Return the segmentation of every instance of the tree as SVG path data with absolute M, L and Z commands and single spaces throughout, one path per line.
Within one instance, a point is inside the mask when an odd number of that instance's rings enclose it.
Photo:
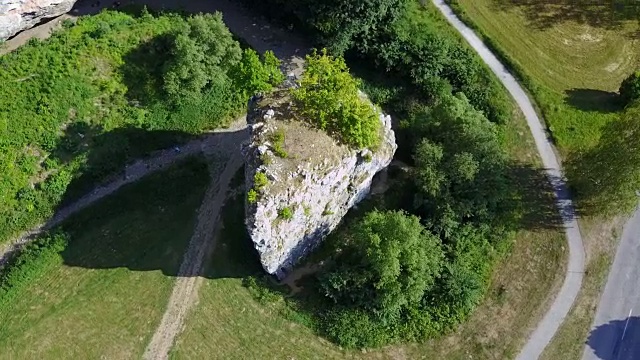
M 347 235 L 348 241 L 346 248 L 335 266 L 321 276 L 322 288 L 326 296 L 339 305 L 367 312 L 381 321 L 390 321 L 399 317 L 403 309 L 413 306 L 421 301 L 424 295 L 433 285 L 440 272 L 444 258 L 440 240 L 425 230 L 418 218 L 399 211 L 390 211 L 386 212 L 372 211 L 350 228 Z
M 622 83 L 619 90 L 619 94 L 622 102 L 624 105 L 628 105 L 636 100 L 640 99 L 640 71 L 636 71 L 627 77 Z
M 482 113 L 474 109 L 463 94 L 445 96 L 430 110 L 423 117 L 416 119 L 412 127 L 418 141 L 415 148 L 415 182 L 419 189 L 416 200 L 419 207 L 425 211 L 425 218 L 431 219 L 430 224 L 439 233 L 449 237 L 458 224 L 468 221 L 479 223 L 492 222 L 500 215 L 509 198 L 506 179 L 506 156 L 499 143 L 496 126 L 484 117 Z
M 301 115 L 314 126 L 326 131 L 344 143 L 356 148 L 376 147 L 380 141 L 380 131 L 381 123 L 372 104 L 359 95 L 359 82 L 351 76 L 343 59 L 328 56 L 325 51 L 320 54 L 307 55 L 305 69 L 299 88 L 292 89 L 292 96 Z
M 182 102 L 197 99 L 209 88 L 215 87 L 230 82 L 226 72 L 241 59 L 241 50 L 238 42 L 233 39 L 232 35 L 223 22 L 220 13 L 213 14 L 201 14 L 193 16 L 173 34 L 173 41 L 171 49 L 172 59 L 165 64 L 164 75 L 164 88 L 169 98 L 176 102 Z
M 583 212 L 592 213 L 607 213 L 611 210 L 630 209 L 637 203 L 636 191 L 640 189 L 640 102 L 636 101 L 627 107 L 618 120 L 612 121 L 603 129 L 598 145 L 594 148 L 582 153 L 573 154 L 568 161 L 568 172 L 573 184 Z
M 322 42 L 336 55 L 341 55 L 347 50 L 353 47 L 357 47 L 359 51 L 367 52 L 378 33 L 391 25 L 395 20 L 405 9 L 406 0 L 363 0 L 359 1 L 345 0 L 309 0 L 308 4 L 312 17 L 312 22 L 315 28 L 319 31 Z
M 257 53 L 251 49 L 244 49 L 241 60 L 231 69 L 230 73 L 233 83 L 236 88 L 241 89 L 242 96 L 245 100 L 250 96 L 258 92 L 264 92 L 270 90 L 284 81 L 284 76 L 280 70 L 280 62 L 271 50 L 264 53 L 264 62 L 261 61 Z

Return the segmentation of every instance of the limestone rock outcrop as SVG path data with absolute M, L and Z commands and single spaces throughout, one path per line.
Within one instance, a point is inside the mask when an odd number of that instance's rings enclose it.
M 0 40 L 4 40 L 16 34 L 21 31 L 32 27 L 44 19 L 56 17 L 70 11 L 76 1 L 74 0 L 0 0 Z
M 356 150 L 340 144 L 323 131 L 315 129 L 303 122 L 292 119 L 292 109 L 286 92 L 281 92 L 251 100 L 246 120 L 251 130 L 251 141 L 243 147 L 247 189 L 254 194 L 248 194 L 246 205 L 246 225 L 250 236 L 259 254 L 262 265 L 267 272 L 281 278 L 302 258 L 318 245 L 339 223 L 348 210 L 366 197 L 369 192 L 374 175 L 389 165 L 397 148 L 390 116 L 380 113 L 382 144 L 374 151 L 366 149 Z

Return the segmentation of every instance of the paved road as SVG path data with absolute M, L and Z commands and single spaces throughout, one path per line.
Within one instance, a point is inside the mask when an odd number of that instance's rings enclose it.
M 583 356 L 583 360 L 625 360 L 640 359 L 640 206 L 632 218 L 626 223 L 620 242 L 606 285 L 599 304 L 591 331 L 587 339 Z
M 461 22 L 443 0 L 432 0 L 449 22 L 464 38 L 496 75 L 512 96 L 524 114 L 531 132 L 534 138 L 537 149 L 548 177 L 554 189 L 557 205 L 563 219 L 567 241 L 569 246 L 569 262 L 562 287 L 551 307 L 537 326 L 519 355 L 518 360 L 537 359 L 551 340 L 572 306 L 581 287 L 584 269 L 584 261 L 585 255 L 581 236 L 576 218 L 574 208 L 562 172 L 561 167 L 545 128 L 534 109 L 533 105 L 523 89 L 506 68 L 471 29 Z

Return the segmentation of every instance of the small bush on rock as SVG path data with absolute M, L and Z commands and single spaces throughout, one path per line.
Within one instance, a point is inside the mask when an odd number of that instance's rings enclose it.
M 257 191 L 261 190 L 268 185 L 269 181 L 266 175 L 267 174 L 265 174 L 261 172 L 257 172 L 254 177 L 254 186 Z
M 286 206 L 285 208 L 278 210 L 278 215 L 281 219 L 285 220 L 289 220 L 293 218 L 293 212 L 291 208 L 287 207 Z

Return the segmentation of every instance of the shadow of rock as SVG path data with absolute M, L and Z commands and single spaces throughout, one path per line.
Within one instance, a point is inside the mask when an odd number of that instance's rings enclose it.
M 605 113 L 611 113 L 621 111 L 624 105 L 619 101 L 619 97 L 617 93 L 591 89 L 572 89 L 565 91 L 566 96 L 565 103 L 575 108 L 585 111 L 589 111 Z
M 587 354 L 592 355 L 588 359 L 594 358 L 604 360 L 631 360 L 640 359 L 640 317 L 636 316 L 632 316 L 625 319 L 611 321 L 605 324 L 598 326 L 590 332 L 587 342 Z
M 219 174 L 231 154 L 240 151 L 240 143 L 246 139 L 248 132 L 244 130 L 212 133 L 193 140 L 187 144 L 167 149 L 154 153 L 143 162 L 137 162 L 126 167 L 125 171 L 116 176 L 108 183 L 58 211 L 48 228 L 62 222 L 62 229 L 70 235 L 69 245 L 62 255 L 66 266 L 94 269 L 126 268 L 133 271 L 159 271 L 168 276 L 177 276 L 187 246 L 194 231 L 197 217 L 192 211 L 200 209 L 204 189 L 217 182 L 215 177 L 210 184 L 206 173 Z M 238 205 L 231 202 L 223 211 L 222 216 L 225 226 L 220 236 L 240 242 L 245 256 L 251 252 L 243 242 L 246 236 L 229 235 L 229 231 L 244 231 L 243 218 L 226 208 Z M 134 224 L 144 224 L 147 220 L 158 224 L 157 228 L 140 231 Z M 248 275 L 242 271 L 218 275 L 242 277 Z M 93 156 L 88 152 L 89 164 L 100 160 L 103 155 Z M 149 176 L 144 185 L 132 183 L 145 176 Z M 207 154 L 207 162 L 193 159 L 203 154 Z M 204 269 L 198 271 L 187 276 L 202 276 Z M 177 162 L 183 163 L 179 171 L 171 165 Z M 88 227 L 92 233 L 89 238 L 83 233 Z M 78 181 L 83 185 L 88 180 L 81 177 Z M 136 135 L 137 131 L 129 129 L 127 133 Z M 129 216 L 124 220 L 119 213 L 125 213 Z M 118 196 L 106 196 L 118 190 Z M 193 183 L 204 179 L 207 184 Z M 239 204 L 243 205 L 243 199 L 241 195 Z M 217 185 L 211 189 L 217 193 Z

